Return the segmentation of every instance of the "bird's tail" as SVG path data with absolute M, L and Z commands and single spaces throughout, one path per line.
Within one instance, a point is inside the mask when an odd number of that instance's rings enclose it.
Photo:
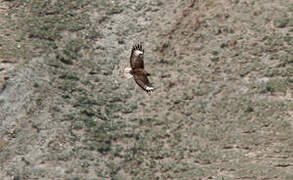
M 127 79 L 129 79 L 133 77 L 131 73 L 130 74 L 131 68 L 129 67 L 127 67 L 123 69 L 123 76 Z

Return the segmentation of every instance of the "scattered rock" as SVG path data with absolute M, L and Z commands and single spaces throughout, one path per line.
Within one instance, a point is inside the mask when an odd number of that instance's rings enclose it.
M 289 22 L 289 18 L 277 18 L 279 19 L 275 19 L 274 22 L 274 26 L 278 28 L 285 28 Z

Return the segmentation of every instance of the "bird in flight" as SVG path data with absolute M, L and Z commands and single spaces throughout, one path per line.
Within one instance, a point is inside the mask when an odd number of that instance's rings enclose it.
M 148 93 L 153 91 L 154 89 L 154 88 L 147 78 L 147 77 L 151 75 L 144 69 L 144 49 L 143 49 L 141 44 L 135 44 L 132 48 L 130 59 L 130 67 L 125 68 L 123 71 L 123 73 L 127 80 L 133 77 L 135 81 L 144 91 L 148 92 Z

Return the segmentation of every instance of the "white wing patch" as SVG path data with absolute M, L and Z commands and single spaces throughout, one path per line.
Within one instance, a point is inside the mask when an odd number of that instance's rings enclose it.
M 129 67 L 127 67 L 123 69 L 123 76 L 127 79 L 129 79 L 133 77 L 132 73 L 131 75 L 130 72 L 132 69 Z
M 151 91 L 155 89 L 153 87 L 145 86 L 145 88 L 147 91 Z
M 139 50 L 135 50 L 134 53 L 137 57 L 138 56 L 141 54 L 143 54 L 143 52 Z

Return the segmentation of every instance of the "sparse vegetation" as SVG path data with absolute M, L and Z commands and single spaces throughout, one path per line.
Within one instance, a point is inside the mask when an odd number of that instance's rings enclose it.
M 0 120 L 0 179 L 202 179 L 292 179 L 293 152 L 292 147 L 293 132 L 292 121 L 293 112 L 292 25 L 292 4 L 289 0 L 277 1 L 270 0 L 260 1 L 175 1 L 165 2 L 160 0 L 146 1 L 120 0 L 116 1 L 68 0 L 16 0 L 0 2 L 0 75 L 4 77 L 0 84 Z M 155 92 L 150 96 L 141 91 L 133 81 L 127 81 L 121 78 L 121 68 L 128 63 L 129 51 L 134 42 L 142 42 L 145 49 L 145 65 L 152 75 L 151 80 L 156 88 Z

